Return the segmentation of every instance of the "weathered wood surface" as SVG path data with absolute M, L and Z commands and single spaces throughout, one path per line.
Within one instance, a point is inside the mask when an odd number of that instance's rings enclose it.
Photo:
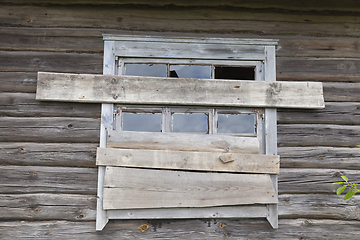
M 310 82 L 267 82 L 257 81 L 198 79 L 148 77 L 128 76 L 118 76 L 78 74 L 49 73 L 39 72 L 36 99 L 46 101 L 61 101 L 82 102 L 105 103 L 151 104 L 174 105 L 194 105 L 217 106 L 252 107 L 277 107 L 300 108 L 324 108 L 324 103 L 322 87 L 322 83 Z
M 360 83 L 342 83 L 338 82 L 334 83 L 333 83 L 328 82 L 324 83 L 324 95 L 325 101 L 332 101 L 336 102 L 337 101 L 339 102 L 344 101 L 348 101 L 348 102 L 352 101 L 356 102 L 360 102 Z
M 5 92 L 31 92 L 35 93 L 36 91 L 37 75 L 36 73 L 22 72 L 0 72 L 0 91 Z
M 42 166 L 87 167 L 96 167 L 95 163 L 96 159 L 96 149 L 98 145 L 97 143 L 44 143 L 22 142 L 0 142 L 0 165 L 36 166 Z
M 0 51 L 0 71 L 15 72 L 23 72 L 30 71 L 28 72 L 45 71 L 63 72 L 84 73 L 89 73 L 100 74 L 102 71 L 102 54 L 91 54 L 85 53 L 81 54 L 73 53 L 44 52 L 20 51 Z
M 323 146 L 346 147 L 355 147 L 360 141 L 360 125 L 334 125 L 312 124 L 278 124 L 278 146 L 282 147 L 309 146 Z
M 0 184 L 0 192 L 4 194 L 18 193 L 16 194 L 27 193 L 36 193 L 40 192 L 49 193 L 65 193 L 88 194 L 96 194 L 97 176 L 97 170 L 94 168 L 55 167 L 46 166 L 0 166 L 0 176 L 3 180 Z M 293 168 L 281 168 L 279 178 L 279 194 L 286 194 L 292 193 L 296 194 L 305 193 L 314 194 L 319 193 L 334 194 L 337 186 L 330 183 L 341 180 L 340 175 L 344 174 L 354 181 L 360 182 L 360 170 L 333 169 Z
M 221 135 L 198 134 L 176 133 L 167 133 L 143 132 L 121 131 L 108 130 L 107 143 L 107 147 L 112 148 L 142 149 L 163 150 L 188 151 L 220 152 L 252 154 L 259 154 L 259 143 L 257 137 L 240 137 Z
M 331 169 L 335 167 L 341 169 L 349 169 L 356 170 L 360 169 L 360 148 L 332 147 L 282 147 L 278 148 L 278 153 L 281 157 L 281 168 L 326 168 Z
M 149 8 L 147 7 L 137 8 L 133 5 L 123 6 L 103 6 L 101 7 L 92 5 L 71 7 L 55 5 L 51 6 L 13 5 L 2 5 L 0 12 L 2 22 L 4 26 L 48 27 L 46 26 L 59 27 L 107 28 L 113 28 L 125 30 L 162 31 L 171 31 L 175 32 L 179 31 L 196 32 L 194 31 L 225 33 L 230 32 L 234 32 L 258 34 L 270 34 L 292 35 L 296 34 L 318 36 L 359 36 L 356 26 L 356 12 L 350 12 L 326 15 L 318 12 L 298 12 L 298 14 L 286 11 L 264 12 L 264 9 L 255 9 L 227 7 L 226 6 L 200 9 L 198 8 L 191 8 L 187 9 L 186 14 L 176 6 L 172 6 Z M 95 13 L 98 18 L 93 18 Z
M 95 142 L 93 143 L 99 142 L 99 138 L 100 118 L 83 118 L 61 117 L 44 117 L 40 118 L 32 117 L 0 117 L 0 141 L 31 142 Z
M 357 240 L 360 233 L 360 225 L 359 221 L 324 220 L 308 219 L 303 219 L 279 219 L 279 229 L 273 230 L 265 219 L 246 219 L 242 220 L 232 219 L 220 220 L 216 219 L 212 220 L 178 220 L 174 221 L 164 220 L 154 220 L 150 221 L 142 220 L 112 220 L 102 232 L 95 232 L 94 226 L 95 222 L 47 221 L 26 221 L 22 222 L 6 221 L 0 222 L 0 237 L 5 240 L 9 240 L 25 238 L 32 239 L 66 239 L 70 236 L 74 239 L 83 239 L 94 240 L 99 238 L 108 240 L 116 238 L 121 239 L 137 239 L 141 240 L 156 239 L 217 239 L 225 238 L 244 239 L 279 239 L 288 240 L 311 239 L 327 240 L 330 239 L 340 239 Z M 148 225 L 150 228 L 143 232 L 138 228 L 144 224 Z
M 32 221 L 37 220 L 58 220 L 81 221 L 95 220 L 96 206 L 96 196 L 94 195 L 56 194 L 35 193 L 33 194 L 0 194 L 0 219 L 5 220 L 28 220 Z
M 354 102 L 325 102 L 326 107 L 323 109 L 312 110 L 290 109 L 279 109 L 277 113 L 278 117 L 278 124 L 329 124 L 352 125 L 360 125 L 360 103 Z M 358 93 L 360 93 L 360 89 Z
M 97 179 L 97 169 L 93 168 L 58 167 L 30 166 L 0 166 L 0 179 L 2 179 L 0 186 L 0 193 L 7 194 L 42 193 L 48 193 L 89 194 L 96 195 Z
M 171 169 L 186 170 L 209 171 L 237 172 L 248 173 L 258 173 L 279 174 L 280 159 L 279 156 L 273 156 L 254 154 L 225 153 L 203 152 L 194 152 L 163 150 L 126 149 L 106 148 L 97 148 L 97 165 L 110 166 L 136 167 L 141 168 L 150 168 Z
M 2 93 L 0 96 L 0 116 L 23 117 L 38 117 L 42 116 L 51 117 L 73 117 L 100 118 L 100 104 L 92 104 L 70 103 L 48 102 L 40 102 L 35 100 L 35 94 L 31 93 Z
M 217 206 L 277 203 L 277 199 L 273 185 L 269 175 L 265 174 L 239 174 L 217 173 L 209 173 L 157 170 L 113 167 L 106 167 L 104 184 L 103 209 L 126 209 L 149 208 L 197 207 L 204 207 Z

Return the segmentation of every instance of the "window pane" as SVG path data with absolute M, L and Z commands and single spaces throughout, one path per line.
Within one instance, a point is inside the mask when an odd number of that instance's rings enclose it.
M 210 79 L 211 77 L 211 67 L 209 66 L 189 65 L 170 65 L 170 77 L 187 78 L 199 78 Z
M 126 131 L 137 131 L 156 132 L 161 132 L 161 113 L 135 113 L 123 112 L 123 130 Z
M 255 115 L 253 114 L 248 115 L 242 114 L 218 114 L 218 133 L 255 133 Z
M 167 65 L 165 64 L 125 64 L 125 75 L 139 76 L 143 76 L 162 77 L 167 77 Z
M 172 115 L 173 119 L 173 132 L 198 132 L 207 133 L 208 131 L 208 117 L 206 114 L 202 113 L 175 113 Z
M 225 79 L 244 80 L 255 80 L 255 68 L 253 67 L 228 67 L 216 66 L 215 69 L 215 79 Z

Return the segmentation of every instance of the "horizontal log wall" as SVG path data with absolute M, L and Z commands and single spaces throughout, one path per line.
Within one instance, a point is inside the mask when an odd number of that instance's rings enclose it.
M 130 1 L 49 1 L 45 0 L 23 1 L 5 0 L 0 5 L 0 227 L 0 239 L 19 239 L 24 238 L 47 239 L 51 238 L 98 239 L 118 238 L 126 239 L 218 239 L 223 237 L 259 239 L 358 239 L 360 213 L 357 207 L 360 200 L 358 196 L 345 202 L 334 194 L 336 187 L 330 183 L 339 180 L 341 174 L 346 174 L 350 179 L 360 182 L 360 149 L 354 147 L 360 143 L 360 33 L 358 19 L 360 9 L 353 0 L 331 1 L 325 4 L 319 0 L 314 0 L 311 5 L 281 0 L 271 1 L 182 1 L 164 0 L 153 3 L 144 0 Z M 96 191 L 97 184 L 96 149 L 99 140 L 100 104 L 55 103 L 35 101 L 37 71 L 102 74 L 103 42 L 101 36 L 105 34 L 133 34 L 167 36 L 193 36 L 267 38 L 280 39 L 277 53 L 277 81 L 323 81 L 326 108 L 321 110 L 278 110 L 278 152 L 281 157 L 281 169 L 279 177 L 279 229 L 274 231 L 265 220 L 240 219 L 133 221 L 111 220 L 102 233 L 95 232 Z M 137 228 L 145 223 L 150 228 L 143 233 Z

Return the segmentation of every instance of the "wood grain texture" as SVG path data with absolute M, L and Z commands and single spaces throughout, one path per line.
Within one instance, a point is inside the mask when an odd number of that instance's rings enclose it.
M 22 72 L 0 72 L 0 91 L 5 92 L 30 92 L 35 93 L 36 91 L 37 75 L 36 73 Z
M 277 203 L 277 198 L 269 175 L 265 174 L 239 174 L 217 173 L 206 173 L 175 171 L 139 169 L 115 167 L 106 167 L 104 186 L 103 209 L 124 209 L 147 208 L 197 207 L 258 204 L 271 203 Z
M 95 143 L 99 142 L 99 138 L 100 118 L 83 118 L 61 117 L 44 117 L 40 118 L 34 117 L 0 117 L 0 141 L 29 142 L 86 142 L 90 143 L 91 142 Z
M 1 165 L 36 166 L 47 166 L 70 167 L 96 167 L 95 163 L 96 161 L 96 149 L 98 145 L 97 143 L 45 143 L 23 142 L 0 142 L 0 161 Z
M 93 168 L 62 167 L 27 166 L 0 166 L 0 178 L 3 180 L 0 184 L 0 192 L 3 194 L 14 194 L 37 193 L 49 193 L 83 194 L 96 195 L 97 178 L 97 170 Z
M 350 101 L 356 102 L 360 102 L 360 98 L 359 94 L 360 90 L 360 83 L 347 83 L 333 82 L 335 83 L 330 82 L 326 82 L 323 86 L 324 86 L 324 95 L 325 101 L 344 102 L 352 102 Z
M 210 171 L 232 172 L 253 173 L 259 173 L 278 174 L 279 170 L 280 160 L 279 156 L 271 156 L 255 154 L 223 153 L 173 151 L 169 150 L 155 150 L 133 149 L 99 148 L 97 150 L 97 165 L 148 168 L 172 169 L 183 170 Z M 223 158 L 230 162 L 224 162 L 220 159 Z
M 274 11 L 270 8 L 257 10 L 255 9 L 227 7 L 187 8 L 185 13 L 182 9 L 172 5 L 164 7 L 156 7 L 152 8 L 144 7 L 138 8 L 134 5 L 122 6 L 96 6 L 92 5 L 82 6 L 61 6 L 57 5 L 47 6 L 15 5 L 3 5 L 0 11 L 0 15 L 4 26 L 48 27 L 46 26 L 59 27 L 109 28 L 125 30 L 151 31 L 194 32 L 198 31 L 207 32 L 226 33 L 230 32 L 241 33 L 295 35 L 295 34 L 317 36 L 359 36 L 356 26 L 356 20 L 357 13 L 352 11 L 344 13 L 333 14 L 329 13 L 326 15 L 322 13 L 312 12 L 299 12 L 295 14 L 291 11 Z
M 309 146 L 322 146 L 345 147 L 355 147 L 360 140 L 360 125 L 342 125 L 308 124 L 278 124 L 278 146 L 282 147 Z
M 96 196 L 92 195 L 57 194 L 33 193 L 35 194 L 0 194 L 0 220 L 27 220 L 31 221 L 38 220 L 57 220 L 80 221 L 87 221 L 95 219 L 96 200 Z
M 224 106 L 243 107 L 277 107 L 300 108 L 324 108 L 324 103 L 322 87 L 322 83 L 310 82 L 274 82 L 230 80 L 213 80 L 182 78 L 141 77 L 135 76 L 116 76 L 80 74 L 46 73 L 39 71 L 36 100 L 105 103 L 144 104 L 184 105 Z
M 234 153 L 257 154 L 259 153 L 259 143 L 257 137 L 240 137 L 221 135 L 197 134 L 175 133 L 136 132 L 128 131 L 118 131 L 108 130 L 107 147 L 112 148 L 142 149 L 163 150 L 188 151 L 220 152 L 227 153 L 225 152 Z
M 31 93 L 2 93 L 0 96 L 0 116 L 21 117 L 71 117 L 100 118 L 100 104 L 92 104 L 70 103 L 48 102 L 41 102 L 35 100 L 35 94 Z
M 360 103 L 354 102 L 325 102 L 326 107 L 323 109 L 312 110 L 288 109 L 279 109 L 277 113 L 278 117 L 278 124 L 329 124 L 352 125 L 360 125 Z
M 282 147 L 278 148 L 278 152 L 281 157 L 281 168 L 324 168 L 331 169 L 335 168 L 342 169 L 349 169 L 356 170 L 360 169 L 360 148 L 334 147 Z
M 300 218 L 298 219 L 279 219 L 279 229 L 273 230 L 265 219 L 246 219 L 242 220 L 232 219 L 221 220 L 217 219 L 209 220 L 154 220 L 150 221 L 142 220 L 112 220 L 102 232 L 95 232 L 94 227 L 95 222 L 47 221 L 26 221 L 22 222 L 6 221 L 0 222 L 0 237 L 5 240 L 20 239 L 24 237 L 31 239 L 66 239 L 71 235 L 73 239 L 84 239 L 93 240 L 101 238 L 107 240 L 116 238 L 123 239 L 137 239 L 141 240 L 156 239 L 213 239 L 215 240 L 228 237 L 238 239 L 281 239 L 285 240 L 312 239 L 326 240 L 331 239 L 342 239 L 357 240 L 358 238 L 360 225 L 359 221 L 324 220 Z M 147 224 L 150 228 L 143 232 L 138 229 L 142 224 Z

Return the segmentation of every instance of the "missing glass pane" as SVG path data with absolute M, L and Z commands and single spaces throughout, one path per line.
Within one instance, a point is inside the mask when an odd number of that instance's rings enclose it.
M 162 77 L 167 77 L 167 65 L 165 64 L 125 64 L 125 75 L 138 76 L 143 76 Z
M 253 67 L 228 67 L 216 66 L 215 69 L 215 79 L 224 79 L 243 80 L 255 80 L 255 68 Z
M 173 119 L 173 132 L 189 132 L 207 133 L 208 131 L 208 118 L 207 114 L 201 113 L 175 113 L 172 115 Z
M 255 133 L 255 115 L 253 114 L 245 115 L 247 114 L 218 114 L 218 133 Z
M 161 132 L 161 113 L 136 113 L 124 112 L 122 113 L 123 129 L 125 131 L 136 131 L 155 132 Z
M 190 65 L 170 65 L 170 77 L 187 78 L 197 78 L 210 79 L 211 77 L 211 68 L 210 66 Z

